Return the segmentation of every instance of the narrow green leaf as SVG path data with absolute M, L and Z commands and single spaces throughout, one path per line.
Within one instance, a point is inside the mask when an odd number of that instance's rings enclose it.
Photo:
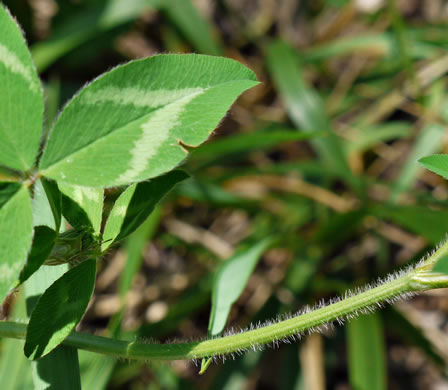
M 31 389 L 33 386 L 31 374 L 31 364 L 26 358 L 23 353 L 23 346 L 24 342 L 20 340 L 6 338 L 1 340 L 0 369 L 0 381 L 2 390 L 24 390 Z M 25 298 L 23 292 L 20 292 L 13 308 L 12 317 L 20 321 L 26 318 Z
M 157 204 L 167 192 L 171 190 L 176 184 L 190 176 L 182 171 L 172 171 L 165 175 L 155 178 L 148 182 L 144 182 L 132 185 L 125 190 L 116 201 L 107 221 L 103 236 L 102 251 L 106 250 L 113 243 L 126 237 L 138 228 L 152 212 Z
M 383 329 L 380 316 L 377 312 L 373 314 L 361 316 L 348 322 L 347 329 L 349 364 L 349 373 L 350 383 L 355 390 L 383 390 L 387 388 L 386 379 L 386 360 Z
M 137 228 L 137 230 L 124 241 L 124 246 L 126 253 L 126 265 L 120 275 L 118 286 L 119 295 L 122 300 L 122 306 L 120 311 L 116 313 L 109 323 L 108 328 L 113 336 L 117 337 L 120 333 L 121 327 L 121 323 L 123 315 L 126 295 L 132 286 L 134 279 L 138 272 L 143 261 L 144 248 L 151 239 L 155 232 L 159 224 L 161 217 L 161 212 L 160 207 L 156 206 L 154 210 L 144 223 Z
M 136 19 L 141 13 L 157 7 L 159 3 L 165 0 L 128 0 L 124 2 L 121 0 L 108 0 L 96 3 L 91 3 L 79 13 L 73 15 L 58 26 L 53 29 L 51 38 L 45 41 L 39 42 L 32 47 L 32 53 L 37 69 L 41 72 L 43 71 L 58 59 L 80 46 L 89 40 L 99 36 L 101 32 L 107 31 L 113 28 Z
M 32 359 L 38 359 L 52 351 L 55 348 L 67 337 L 83 316 L 94 289 L 96 270 L 96 262 L 93 258 L 83 262 L 70 270 L 57 280 L 46 290 L 37 303 L 31 315 L 27 332 L 24 350 L 26 356 Z
M 417 234 L 427 238 L 432 244 L 437 244 L 444 239 L 448 230 L 448 212 L 441 210 L 434 210 L 427 207 L 417 206 L 387 205 L 377 205 L 371 210 L 373 214 L 379 217 L 390 220 Z
M 80 91 L 66 107 L 55 124 L 41 159 L 40 168 L 43 175 L 66 183 L 95 187 L 105 187 L 128 184 L 157 176 L 172 169 L 189 154 L 182 144 L 197 146 L 203 142 L 217 125 L 235 99 L 244 91 L 258 83 L 253 72 L 238 62 L 224 58 L 195 55 L 157 55 L 156 56 L 128 63 L 105 74 Z
M 197 202 L 203 202 L 211 205 L 226 206 L 230 207 L 247 206 L 254 203 L 254 201 L 235 194 L 235 193 L 226 190 L 218 184 L 208 181 L 205 177 L 205 180 L 200 180 L 193 177 L 178 185 L 180 186 L 176 187 L 176 193 L 183 197 L 186 197 L 192 199 Z
M 321 61 L 337 57 L 350 55 L 354 52 L 358 54 L 361 50 L 367 53 L 372 53 L 385 56 L 390 54 L 393 50 L 395 45 L 394 39 L 390 33 L 384 33 L 380 34 L 367 34 L 359 35 L 355 34 L 350 36 L 337 39 L 318 45 L 314 45 L 308 50 L 304 52 L 305 59 L 308 61 Z
M 439 175 L 440 175 L 446 179 L 448 179 L 448 155 L 444 154 L 437 154 L 421 158 L 419 161 L 425 168 Z
M 193 45 L 199 51 L 204 54 L 216 55 L 220 55 L 222 50 L 217 43 L 212 34 L 212 28 L 201 16 L 196 9 L 191 0 L 165 0 L 160 3 L 160 9 L 165 12 L 179 30 L 181 30 L 186 37 Z
M 61 389 L 68 390 L 81 390 L 81 386 L 78 359 L 77 349 L 63 345 L 61 345 L 39 360 L 31 362 L 32 370 L 32 376 L 35 390 Z M 60 266 L 42 267 L 35 273 L 30 278 L 24 285 L 24 289 L 26 294 L 26 302 L 28 317 L 33 310 L 42 294 L 68 270 L 68 265 L 65 264 Z
M 112 357 L 80 350 L 79 353 L 79 362 L 81 373 L 82 388 L 88 390 L 102 390 L 107 388 L 107 385 L 118 360 Z
M 444 136 L 445 131 L 445 127 L 436 123 L 430 123 L 423 128 L 419 134 L 415 143 L 412 148 L 411 152 L 401 170 L 397 180 L 395 182 L 390 197 L 390 201 L 395 202 L 398 200 L 401 193 L 412 187 L 412 186 L 419 172 L 422 168 L 418 165 L 417 160 L 425 155 L 436 152 L 440 149 L 442 137 Z
M 212 305 L 209 322 L 208 331 L 209 336 L 216 336 L 220 334 L 225 327 L 231 307 L 236 301 L 243 291 L 254 269 L 263 253 L 269 248 L 273 241 L 273 237 L 268 237 L 249 248 L 241 250 L 225 262 L 218 270 L 214 281 L 212 293 Z M 200 375 L 204 374 L 212 361 L 211 357 L 207 359 L 203 358 L 201 362 Z
M 287 110 L 291 119 L 298 128 L 305 132 L 328 131 L 328 136 L 314 139 L 311 142 L 328 169 L 334 172 L 339 176 L 344 179 L 354 188 L 360 189 L 360 182 L 352 173 L 347 163 L 341 141 L 338 137 L 332 130 L 330 120 L 325 114 L 325 110 L 319 96 L 315 90 L 307 86 L 302 74 L 302 67 L 299 61 L 298 55 L 292 47 L 282 41 L 277 41 L 268 46 L 267 57 L 267 64 L 274 81 L 278 88 L 281 95 L 284 99 Z
M 252 151 L 259 151 L 264 149 L 271 148 L 283 143 L 310 139 L 314 137 L 319 137 L 326 136 L 326 132 L 299 133 L 293 129 L 271 129 L 273 130 L 256 131 L 249 133 L 238 134 L 228 137 L 222 138 L 206 144 L 200 148 L 192 150 L 190 160 L 205 160 L 203 159 L 215 160 L 220 157 L 225 157 L 229 155 L 235 155 Z
M 143 257 L 144 249 L 148 242 L 150 242 L 159 224 L 161 217 L 161 211 L 160 207 L 156 207 L 150 215 L 137 229 L 132 235 L 127 238 L 125 245 L 127 256 L 126 266 L 120 276 L 118 289 L 121 297 L 125 297 L 132 286 L 133 281 L 138 272 L 143 261 Z
M 225 327 L 232 304 L 239 298 L 245 287 L 249 278 L 262 254 L 267 250 L 274 240 L 270 237 L 259 242 L 248 249 L 242 250 L 223 263 L 216 275 L 212 295 L 212 308 L 209 323 L 209 333 L 212 337 L 218 335 Z
M 24 38 L 19 27 L 4 6 L 0 4 L 0 84 L 1 88 L 0 101 L 0 165 L 20 171 L 25 171 L 31 168 L 35 161 L 40 141 L 43 117 L 43 102 L 41 86 Z
M 364 152 L 378 144 L 378 143 L 390 141 L 396 139 L 400 139 L 411 135 L 412 127 L 410 123 L 397 121 L 395 122 L 390 122 L 369 126 L 364 129 L 359 129 L 354 138 L 350 140 L 347 146 L 347 153 L 360 152 Z
M 16 184 L 0 184 L 0 302 L 3 301 L 8 293 L 16 284 L 27 257 L 31 245 L 33 233 L 33 227 L 31 201 L 28 190 L 26 188 Z
M 70 185 L 60 182 L 59 187 L 63 195 L 62 197 L 63 213 L 68 222 L 74 227 L 80 229 L 91 228 L 94 234 L 98 234 L 100 232 L 102 217 L 104 197 L 104 192 L 101 188 L 85 187 Z

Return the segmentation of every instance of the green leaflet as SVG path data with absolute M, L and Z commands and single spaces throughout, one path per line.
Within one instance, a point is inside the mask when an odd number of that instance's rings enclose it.
M 433 244 L 437 244 L 445 238 L 448 230 L 448 212 L 444 210 L 436 210 L 421 206 L 415 205 L 381 205 L 377 204 L 371 209 L 372 213 L 378 217 L 390 220 L 404 227 L 410 231 L 418 234 L 426 238 Z
M 36 182 L 33 189 L 34 195 L 32 201 L 33 220 L 34 232 L 32 246 L 25 265 L 21 272 L 19 279 L 19 283 L 24 283 L 33 273 L 37 271 L 47 258 L 53 249 L 60 228 L 61 220 L 61 195 L 55 182 L 51 182 L 45 179 L 41 179 Z
M 179 182 L 189 177 L 184 171 L 172 171 L 165 175 L 154 179 L 148 182 L 144 182 L 133 185 L 127 188 L 116 201 L 107 221 L 103 236 L 102 251 L 106 250 L 111 244 L 126 237 L 138 228 L 152 212 L 154 208 L 164 195 L 174 187 Z
M 253 72 L 238 62 L 229 59 L 199 55 L 172 55 L 157 55 L 120 66 L 98 78 L 76 95 L 61 114 L 51 133 L 40 163 L 41 173 L 48 177 L 71 184 L 94 187 L 107 187 L 132 183 L 154 177 L 171 170 L 189 154 L 182 144 L 197 146 L 203 142 L 217 125 L 235 99 L 244 91 L 258 83 Z
M 25 263 L 31 243 L 33 234 L 33 223 L 32 216 L 31 201 L 28 190 L 24 187 L 17 184 L 1 184 L 0 187 L 0 302 L 4 300 L 10 289 L 14 287 L 19 277 L 19 275 Z
M 20 284 L 24 283 L 33 273 L 37 271 L 42 264 L 43 264 L 50 254 L 54 246 L 57 237 L 57 233 L 53 230 L 46 226 L 38 226 L 34 228 L 34 233 L 32 245 L 31 250 L 26 263 L 20 274 L 19 281 Z
M 232 305 L 239 297 L 243 291 L 249 278 L 262 254 L 272 243 L 272 239 L 270 236 L 246 250 L 241 251 L 233 256 L 224 263 L 218 271 L 214 283 L 212 297 L 212 310 L 210 315 L 209 328 L 209 333 L 212 337 L 218 335 L 224 328 Z
M 31 168 L 35 160 L 39 145 L 42 128 L 43 112 L 43 102 L 41 86 L 24 39 L 19 27 L 4 6 L 0 4 L 0 165 L 20 171 L 25 171 Z
M 272 237 L 268 237 L 250 248 L 240 251 L 229 259 L 221 266 L 216 275 L 213 286 L 212 295 L 212 305 L 209 322 L 208 331 L 209 336 L 216 336 L 220 334 L 225 327 L 231 307 L 241 294 L 246 286 L 249 278 L 263 253 L 271 245 L 273 241 Z M 202 359 L 199 375 L 203 375 L 211 363 L 213 359 Z
M 350 383 L 354 389 L 361 390 L 382 390 L 387 388 L 386 381 L 386 359 L 383 330 L 380 315 L 377 313 L 369 315 L 364 315 L 352 320 L 347 323 L 348 352 L 349 358 L 349 373 Z
M 67 390 L 80 390 L 81 388 L 79 367 L 77 355 L 78 349 L 62 345 L 51 352 L 44 357 L 36 361 L 31 361 L 34 390 L 62 389 Z M 69 267 L 67 263 L 63 265 L 48 267 L 42 267 L 34 274 L 30 278 L 24 285 L 24 290 L 26 297 L 26 308 L 29 317 L 43 293 L 64 274 L 68 271 Z
M 54 282 L 44 293 L 40 298 L 31 314 L 27 332 L 24 350 L 26 356 L 32 359 L 37 359 L 47 354 L 60 344 L 70 333 L 83 316 L 94 289 L 96 270 L 96 260 L 90 259 L 71 269 Z
M 46 226 L 59 233 L 62 215 L 61 208 L 61 194 L 56 183 L 45 179 L 41 179 L 36 182 L 33 188 L 33 199 L 32 203 L 33 211 L 33 226 Z
M 448 155 L 444 154 L 436 154 L 419 159 L 419 162 L 427 169 L 439 175 L 440 175 L 446 179 L 448 179 Z
M 64 216 L 71 225 L 76 228 L 85 228 L 90 227 L 94 234 L 99 234 L 101 226 L 103 206 L 104 196 L 104 192 L 101 188 L 85 187 L 69 185 L 65 183 L 60 183 L 59 188 L 63 195 L 62 200 Z

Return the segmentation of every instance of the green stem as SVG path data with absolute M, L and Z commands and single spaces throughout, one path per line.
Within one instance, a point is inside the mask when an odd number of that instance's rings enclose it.
M 441 287 L 448 287 L 448 275 L 432 273 L 431 271 L 437 261 L 448 254 L 448 240 L 437 250 L 416 268 L 410 270 L 395 278 L 390 278 L 384 283 L 355 295 L 351 295 L 342 300 L 295 317 L 240 333 L 208 340 L 184 343 L 166 344 L 148 344 L 136 341 L 131 342 L 74 332 L 65 339 L 63 344 L 85 350 L 128 359 L 164 360 L 196 359 L 205 357 L 218 356 L 255 348 L 265 344 L 274 343 L 286 338 L 302 334 L 326 324 L 368 311 L 382 303 L 393 300 L 404 295 Z M 0 322 L 0 337 L 24 339 L 26 334 L 26 324 L 10 322 Z

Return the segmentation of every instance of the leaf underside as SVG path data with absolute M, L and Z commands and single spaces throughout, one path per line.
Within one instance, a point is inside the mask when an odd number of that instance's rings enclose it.
M 102 250 L 104 251 L 115 242 L 124 238 L 137 229 L 153 211 L 156 205 L 166 193 L 172 189 L 176 184 L 188 177 L 188 174 L 182 171 L 172 171 L 167 174 L 149 181 L 132 185 L 125 190 L 116 201 L 107 221 L 103 236 Z

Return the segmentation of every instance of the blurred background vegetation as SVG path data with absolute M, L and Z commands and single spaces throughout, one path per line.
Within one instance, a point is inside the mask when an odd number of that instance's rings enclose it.
M 136 233 L 101 260 L 95 295 L 79 330 L 128 339 L 169 341 L 204 337 L 207 333 L 215 271 L 236 251 L 244 251 L 269 236 L 280 237 L 275 247 L 265 252 L 231 311 L 227 325 L 239 328 L 290 312 L 374 280 L 415 261 L 446 237 L 448 230 L 448 188 L 443 179 L 418 167 L 417 159 L 427 154 L 447 152 L 448 1 L 441 0 L 245 0 L 96 0 L 4 0 L 24 30 L 45 88 L 47 130 L 63 104 L 83 85 L 115 65 L 134 59 L 165 52 L 192 52 L 231 57 L 254 69 L 262 84 L 242 96 L 207 143 L 193 152 L 183 166 L 193 177 L 176 188 Z M 193 363 L 181 361 L 168 364 L 121 361 L 80 351 L 83 389 L 305 389 L 309 390 L 448 389 L 448 298 L 443 290 L 430 292 L 322 334 L 315 334 L 293 344 L 252 352 L 223 363 L 212 364 L 202 377 Z M 2 389 L 32 389 L 29 365 L 16 341 L 2 340 L 1 344 L 0 373 Z M 107 192 L 105 214 L 117 193 L 114 189 Z M 10 317 L 22 318 L 20 299 Z

